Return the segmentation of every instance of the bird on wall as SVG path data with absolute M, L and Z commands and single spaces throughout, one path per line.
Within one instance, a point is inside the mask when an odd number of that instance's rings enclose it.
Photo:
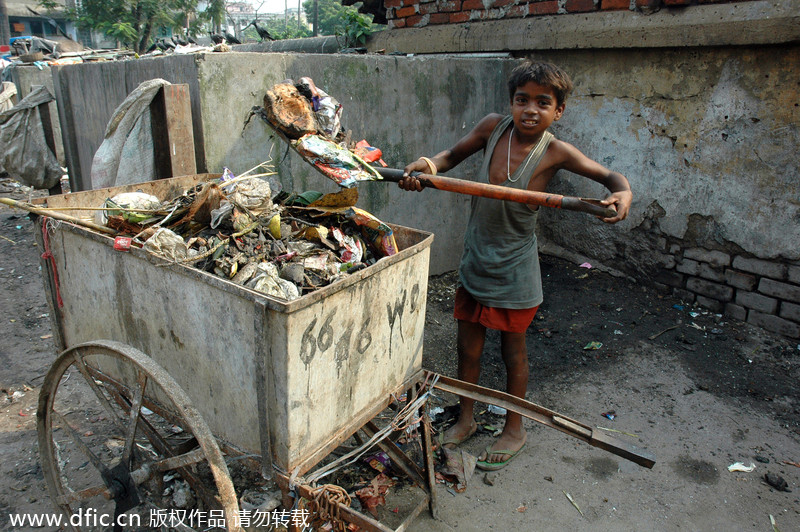
M 244 28 L 246 28 L 252 25 L 258 34 L 262 42 L 266 39 L 267 40 L 274 41 L 275 39 L 270 34 L 267 29 L 259 25 L 258 24 L 257 20 L 253 20 Z
M 228 43 L 229 44 L 241 44 L 241 40 L 240 42 L 233 34 L 229 32 L 225 32 L 224 36 Z

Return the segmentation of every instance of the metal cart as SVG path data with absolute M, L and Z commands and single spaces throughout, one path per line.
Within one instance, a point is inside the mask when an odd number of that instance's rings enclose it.
M 44 279 L 59 355 L 46 376 L 39 399 L 38 434 L 42 468 L 51 498 L 76 531 L 111 526 L 117 529 L 249 529 L 256 511 L 244 507 L 233 485 L 236 478 L 274 477 L 282 489 L 284 508 L 296 508 L 298 498 L 316 501 L 315 510 L 368 530 L 391 531 L 386 525 L 331 498 L 320 501 L 320 491 L 302 479 L 356 433 L 381 447 L 420 490 L 421 496 L 396 530 L 404 530 L 423 509 L 436 510 L 430 424 L 423 407 L 430 386 L 497 404 L 648 467 L 655 462 L 646 453 L 554 412 L 506 394 L 425 372 L 421 364 L 431 234 L 392 225 L 400 253 L 289 303 L 179 263 L 165 261 L 138 248 L 118 252 L 111 236 L 41 215 L 36 219 Z M 45 205 L 78 218 L 116 193 L 140 190 L 166 200 L 213 176 L 198 175 L 48 197 Z M 421 466 L 404 454 L 387 434 L 417 425 L 422 459 Z M 390 406 L 400 413 L 382 428 L 372 420 Z M 199 507 L 204 512 L 204 523 L 188 519 Z

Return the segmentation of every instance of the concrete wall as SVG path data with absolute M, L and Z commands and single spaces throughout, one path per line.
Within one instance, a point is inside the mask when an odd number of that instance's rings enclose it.
M 636 195 L 630 219 L 612 227 L 581 214 L 548 210 L 541 213 L 540 234 L 544 241 L 633 276 L 652 279 L 686 299 L 765 325 L 759 314 L 771 306 L 777 322 L 766 325 L 791 336 L 800 336 L 795 309 L 800 301 L 796 269 L 800 264 L 800 184 L 796 152 L 800 142 L 797 70 L 786 66 L 800 64 L 800 49 L 796 44 L 766 47 L 650 50 L 573 50 L 534 54 L 562 65 L 573 77 L 576 86 L 563 119 L 553 128 L 557 136 L 578 146 L 589 156 L 629 177 Z M 240 54 L 205 56 L 198 64 L 208 171 L 216 172 L 227 166 L 240 173 L 271 156 L 287 189 L 333 191 L 335 186 L 317 174 L 279 142 L 270 139 L 270 129 L 256 120 L 241 128 L 249 109 L 260 103 L 266 88 L 283 79 L 308 75 L 343 103 L 345 126 L 384 150 L 384 159 L 393 167 L 449 147 L 488 112 L 508 110 L 505 80 L 516 59 L 439 56 L 400 57 L 335 55 Z M 360 184 L 362 206 L 387 220 L 436 233 L 430 272 L 437 273 L 457 267 L 468 204 L 466 197 L 430 190 L 418 194 L 404 193 L 391 184 Z M 552 191 L 578 196 L 603 197 L 606 192 L 600 186 L 573 175 L 558 175 Z M 780 273 L 771 276 L 744 266 L 754 257 L 776 266 Z M 448 174 L 468 178 L 479 161 L 476 156 Z M 758 290 L 763 278 L 783 283 L 772 296 Z M 749 294 L 772 298 L 768 304 Z M 740 275 L 753 276 L 744 285 Z
M 383 159 L 392 167 L 401 167 L 421 155 L 431 155 L 452 145 L 489 111 L 508 107 L 504 78 L 515 63 L 506 59 L 478 59 L 423 57 L 416 58 L 377 56 L 243 53 L 239 54 L 206 54 L 198 65 L 207 166 L 209 172 L 220 172 L 225 165 L 238 174 L 272 157 L 286 189 L 298 191 L 312 189 L 328 192 L 337 190 L 337 185 L 319 174 L 279 140 L 270 138 L 272 130 L 257 118 L 242 128 L 251 106 L 262 105 L 265 90 L 285 78 L 312 77 L 318 85 L 340 100 L 344 108 L 343 122 L 357 140 L 364 138 L 383 150 Z M 368 183 L 359 185 L 359 205 L 385 220 L 436 233 L 431 260 L 431 273 L 439 273 L 456 268 L 469 201 L 463 196 L 431 190 L 417 194 L 404 192 L 392 183 Z M 469 177 L 480 160 L 474 156 L 450 175 Z
M 686 300 L 794 337 L 800 337 L 800 185 L 800 163 L 796 155 L 800 142 L 800 74 L 792 65 L 800 65 L 800 46 L 790 45 L 780 47 L 618 51 L 590 52 L 553 51 L 546 56 L 573 73 L 576 89 L 555 134 L 583 149 L 588 155 L 628 176 L 636 195 L 632 215 L 618 228 L 604 228 L 567 213 L 548 211 L 542 218 L 541 234 L 556 243 L 642 278 L 654 279 Z M 603 191 L 565 174 L 554 183 L 553 190 L 564 194 L 598 196 Z
M 271 158 L 285 189 L 333 191 L 337 188 L 285 148 L 257 118 L 244 126 L 250 108 L 261 104 L 266 89 L 282 79 L 310 76 L 344 105 L 344 126 L 382 149 L 389 166 L 400 167 L 419 156 L 433 154 L 452 145 L 488 112 L 508 111 L 505 79 L 517 61 L 508 52 L 552 60 L 572 74 L 576 88 L 553 132 L 603 164 L 628 176 L 636 196 L 629 219 L 612 227 L 582 214 L 549 210 L 541 212 L 539 234 L 544 248 L 657 284 L 686 300 L 800 338 L 800 166 L 796 156 L 800 142 L 800 15 L 796 2 L 758 1 L 660 11 L 652 15 L 621 11 L 385 31 L 371 39 L 368 48 L 402 55 L 363 55 L 268 53 L 234 53 L 148 60 L 149 67 L 128 61 L 116 78 L 139 78 L 146 72 L 169 72 L 179 67 L 197 77 L 192 86 L 195 139 L 203 139 L 203 162 L 208 171 L 217 172 L 227 165 L 237 174 Z M 360 184 L 360 205 L 386 220 L 436 233 L 430 263 L 433 274 L 457 268 L 468 207 L 467 197 L 432 190 L 407 194 L 390 183 Z M 603 197 L 602 187 L 573 175 L 557 175 L 552 191 L 577 196 Z M 477 155 L 449 173 L 453 177 L 470 177 L 480 161 Z M 84 65 L 82 87 L 101 77 L 98 65 Z M 104 93 L 120 100 L 127 93 L 104 85 Z M 302 45 L 323 48 L 330 42 L 317 38 Z M 258 50 L 274 50 L 275 43 L 262 43 Z M 92 128 L 74 126 L 84 136 Z M 63 75 L 65 89 L 74 81 Z

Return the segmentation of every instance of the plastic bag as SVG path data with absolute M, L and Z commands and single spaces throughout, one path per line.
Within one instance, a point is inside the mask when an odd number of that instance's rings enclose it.
M 335 139 L 341 129 L 341 118 L 343 110 L 342 106 L 337 100 L 315 85 L 312 79 L 308 77 L 304 77 L 299 80 L 300 86 L 305 86 L 312 96 L 311 100 L 312 106 L 319 127 L 330 139 Z
M 316 135 L 307 135 L 296 141 L 296 148 L 301 155 L 328 177 L 332 179 L 341 186 L 349 188 L 354 186 L 358 181 L 369 181 L 381 179 L 375 170 L 368 166 L 363 165 L 353 153 L 331 141 Z
M 155 164 L 149 107 L 159 88 L 171 84 L 164 79 L 153 79 L 142 83 L 118 106 L 107 126 L 104 138 L 92 161 L 91 174 L 92 188 L 102 188 L 153 180 L 155 176 Z
M 11 82 L 3 82 L 0 86 L 2 88 L 0 91 L 0 112 L 12 109 L 15 103 L 15 98 L 14 98 L 17 94 L 17 90 L 15 84 Z
M 247 287 L 278 298 L 285 299 L 290 301 L 299 298 L 299 290 L 295 284 L 280 277 L 278 270 L 275 264 L 270 262 L 263 262 L 258 265 L 257 271 L 251 280 L 246 283 Z
M 181 261 L 186 259 L 189 255 L 189 251 L 182 237 L 170 230 L 165 228 L 159 228 L 143 245 L 144 250 L 174 261 Z
M 139 223 L 153 217 L 153 214 L 149 212 L 136 212 L 136 210 L 151 211 L 159 209 L 161 205 L 160 200 L 155 196 L 141 192 L 120 193 L 106 200 L 104 207 L 112 209 L 108 211 L 98 211 L 98 223 L 105 225 L 108 219 L 107 216 L 121 215 L 124 220 L 133 223 Z
M 41 86 L 34 90 L 14 107 L 0 114 L 0 169 L 4 169 L 10 176 L 24 184 L 39 189 L 50 189 L 60 182 L 63 172 L 56 157 L 46 144 L 38 106 L 55 99 L 45 86 Z

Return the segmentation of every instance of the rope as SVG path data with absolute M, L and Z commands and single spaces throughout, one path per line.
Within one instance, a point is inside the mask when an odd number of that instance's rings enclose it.
M 424 381 L 423 386 L 427 386 L 427 390 L 421 394 L 412 402 L 398 412 L 389 424 L 379 431 L 361 446 L 333 461 L 304 479 L 306 484 L 311 484 L 329 475 L 339 469 L 356 461 L 376 444 L 386 438 L 395 430 L 410 429 L 420 418 L 418 411 L 427 401 L 432 392 L 433 388 L 438 380 L 438 376 L 430 383 Z
M 323 522 L 330 520 L 336 532 L 347 532 L 347 523 L 340 518 L 339 504 L 350 506 L 352 501 L 345 489 L 339 486 L 330 484 L 326 484 L 312 490 L 311 494 L 312 498 L 308 506 L 312 515 L 317 515 L 319 520 Z
M 58 308 L 63 308 L 63 301 L 60 292 L 58 272 L 55 260 L 50 247 L 48 228 L 48 224 L 53 220 L 45 216 L 43 219 L 42 230 L 44 247 L 45 251 L 41 256 L 42 259 L 50 261 L 51 267 L 53 274 L 54 285 L 55 289 Z

